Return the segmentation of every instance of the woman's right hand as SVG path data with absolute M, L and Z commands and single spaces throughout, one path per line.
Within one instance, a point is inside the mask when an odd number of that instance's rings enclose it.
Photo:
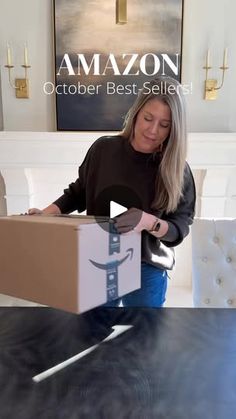
M 28 215 L 40 215 L 44 212 L 43 211 L 37 208 L 30 208 L 28 211 Z
M 50 205 L 42 210 L 41 210 L 37 208 L 32 208 L 28 210 L 28 215 L 39 215 L 43 214 L 48 215 L 60 215 L 61 213 L 61 212 L 58 206 L 54 204 L 50 204 Z

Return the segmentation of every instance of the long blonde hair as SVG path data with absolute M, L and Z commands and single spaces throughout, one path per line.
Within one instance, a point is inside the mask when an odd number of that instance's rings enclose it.
M 132 141 L 136 119 L 138 114 L 141 109 L 149 100 L 154 98 L 167 104 L 171 111 L 172 120 L 171 125 L 170 134 L 163 144 L 161 163 L 157 172 L 155 190 L 155 196 L 152 204 L 152 208 L 158 210 L 162 210 L 168 213 L 175 210 L 182 195 L 184 176 L 185 163 L 187 151 L 187 136 L 186 123 L 185 102 L 181 84 L 176 80 L 170 77 L 163 77 L 161 76 L 145 84 L 133 105 L 128 112 L 125 119 L 123 131 L 120 134 L 128 140 Z

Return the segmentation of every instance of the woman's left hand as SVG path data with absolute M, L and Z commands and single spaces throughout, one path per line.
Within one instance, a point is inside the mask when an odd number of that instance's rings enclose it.
M 141 232 L 142 230 L 146 230 L 151 231 L 154 224 L 157 219 L 158 218 L 151 214 L 149 214 L 139 209 L 135 208 L 130 208 L 130 209 L 118 216 L 114 218 L 115 222 L 115 226 L 118 232 L 118 233 L 123 234 L 121 233 L 126 233 L 133 230 L 137 232 Z

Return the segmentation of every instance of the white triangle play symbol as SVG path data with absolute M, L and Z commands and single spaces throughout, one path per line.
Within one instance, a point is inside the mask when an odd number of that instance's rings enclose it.
M 126 211 L 127 211 L 127 208 L 113 201 L 110 201 L 110 217 L 113 218 L 117 216 Z

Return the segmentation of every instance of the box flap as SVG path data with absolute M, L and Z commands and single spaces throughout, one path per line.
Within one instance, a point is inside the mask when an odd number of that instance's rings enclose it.
M 60 225 L 66 225 L 74 227 L 77 229 L 82 224 L 88 224 L 100 222 L 109 222 L 109 217 L 96 217 L 83 215 L 47 215 L 43 214 L 41 215 L 15 215 L 0 217 L 0 220 L 5 220 L 11 222 L 13 221 L 31 223 L 53 224 Z

